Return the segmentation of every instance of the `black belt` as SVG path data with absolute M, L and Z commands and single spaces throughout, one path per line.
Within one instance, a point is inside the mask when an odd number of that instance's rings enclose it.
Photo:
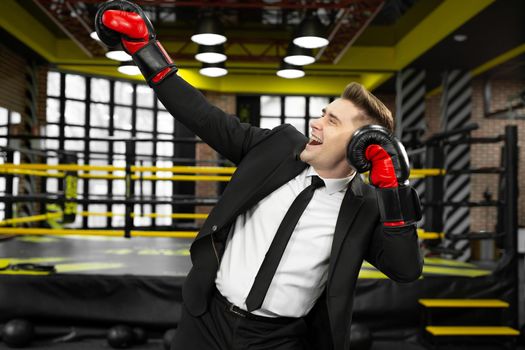
M 240 318 L 275 324 L 288 324 L 298 320 L 298 318 L 288 317 L 268 317 L 256 315 L 246 311 L 238 307 L 231 303 L 217 290 L 215 292 L 215 298 L 217 301 L 225 306 L 225 311 L 226 311 Z

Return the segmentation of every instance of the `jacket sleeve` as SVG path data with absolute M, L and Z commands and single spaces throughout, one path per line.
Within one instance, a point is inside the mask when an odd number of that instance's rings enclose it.
M 241 123 L 238 118 L 228 115 L 223 111 L 209 103 L 201 93 L 176 74 L 172 74 L 161 83 L 153 87 L 159 99 L 173 117 L 183 124 L 219 153 L 237 165 L 249 150 L 267 136 L 271 130 L 254 127 L 246 123 Z
M 422 273 L 423 263 L 419 247 L 415 224 L 401 227 L 385 227 L 379 222 L 376 226 L 366 254 L 364 258 L 391 279 L 398 282 L 411 282 L 418 279 Z

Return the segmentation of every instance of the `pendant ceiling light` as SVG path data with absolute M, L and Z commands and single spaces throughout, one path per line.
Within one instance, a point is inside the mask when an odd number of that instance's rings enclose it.
M 205 76 L 212 77 L 220 77 L 226 75 L 228 72 L 223 61 L 219 63 L 203 63 L 202 67 L 199 72 L 203 75 Z
M 122 62 L 117 69 L 120 73 L 127 75 L 140 75 L 141 73 L 139 69 L 135 64 L 133 61 L 129 61 L 125 62 Z
M 281 62 L 280 68 L 277 72 L 276 74 L 280 77 L 288 79 L 294 79 L 303 77 L 305 75 L 304 71 L 302 67 L 289 64 L 283 61 L 284 62 Z
M 298 66 L 302 66 L 314 63 L 315 62 L 315 58 L 313 54 L 312 49 L 303 48 L 291 43 L 288 47 L 286 56 L 284 57 L 284 61 L 289 64 Z
M 107 52 L 106 52 L 105 56 L 110 59 L 123 62 L 130 61 L 132 60 L 132 57 L 127 53 L 123 50 L 119 48 L 120 49 L 114 49 Z
M 198 51 L 195 57 L 197 60 L 206 63 L 217 63 L 225 61 L 227 57 L 224 53 L 224 45 L 223 44 L 219 45 L 215 45 L 211 46 L 203 45 L 199 45 Z
M 326 29 L 324 25 L 320 21 L 318 17 L 313 13 L 309 13 L 303 20 L 300 24 L 295 34 L 292 42 L 298 46 L 311 49 L 324 47 L 330 42 L 327 40 Z
M 200 19 L 198 24 L 197 29 L 194 35 L 192 35 L 191 40 L 196 43 L 202 45 L 216 45 L 224 43 L 227 39 L 224 32 L 221 22 L 215 17 L 211 13 L 207 13 Z

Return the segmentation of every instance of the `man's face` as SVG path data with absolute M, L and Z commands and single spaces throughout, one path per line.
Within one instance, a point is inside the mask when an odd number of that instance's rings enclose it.
M 311 134 L 310 141 L 300 155 L 301 160 L 312 166 L 322 177 L 329 178 L 340 178 L 348 176 L 352 170 L 346 159 L 346 148 L 351 137 L 355 130 L 365 124 L 360 116 L 361 113 L 351 101 L 339 98 L 335 100 L 323 109 L 323 113 L 321 117 L 311 121 L 310 125 L 311 129 Z

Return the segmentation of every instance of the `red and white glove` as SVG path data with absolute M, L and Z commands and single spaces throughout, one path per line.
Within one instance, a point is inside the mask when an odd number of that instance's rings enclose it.
M 381 219 L 385 226 L 401 226 L 418 221 L 421 217 L 421 210 L 418 196 L 414 189 L 408 186 L 408 181 L 410 170 L 407 154 L 403 146 L 386 128 L 376 125 L 367 125 L 355 131 L 347 148 L 347 158 L 351 165 L 360 173 L 369 171 L 370 185 L 376 186 Z
M 102 4 L 99 8 L 95 17 L 95 28 L 100 39 L 103 43 L 110 47 L 114 47 L 121 43 L 126 52 L 130 54 L 149 84 L 156 84 L 160 82 L 168 75 L 177 71 L 177 69 L 168 55 L 162 46 L 156 39 L 156 35 L 153 26 L 142 9 L 137 5 L 131 2 L 124 0 L 113 0 Z

